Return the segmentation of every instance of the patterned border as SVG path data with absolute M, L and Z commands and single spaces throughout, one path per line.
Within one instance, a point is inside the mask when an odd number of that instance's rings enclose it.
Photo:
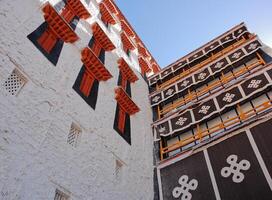
M 243 24 L 242 24 L 229 33 L 228 32 L 216 40 L 203 46 L 202 48 L 195 53 L 191 53 L 188 55 L 183 59 L 176 64 L 172 65 L 164 70 L 150 77 L 148 81 L 150 87 L 158 81 L 163 79 L 172 73 L 198 59 L 201 58 L 217 48 L 228 42 L 230 42 L 239 38 L 245 33 L 249 33 L 245 25 Z
M 239 61 L 243 58 L 257 51 L 262 46 L 260 41 L 256 38 L 256 39 L 245 44 L 239 49 L 237 49 L 231 52 L 226 56 L 223 58 L 221 58 L 210 64 L 206 68 L 199 72 L 195 73 L 189 77 L 187 77 L 171 85 L 158 93 L 154 95 L 150 96 L 150 100 L 151 106 L 154 106 L 168 99 L 176 94 L 185 90 L 190 87 L 206 80 L 215 74 L 219 73 L 226 68 L 231 65 Z
M 212 116 L 217 113 L 221 112 L 227 108 L 237 104 L 249 98 L 255 94 L 262 91 L 268 87 L 272 85 L 272 63 L 267 68 L 251 76 L 247 79 L 228 90 L 223 92 L 215 97 L 210 99 L 193 109 L 187 110 L 181 113 L 178 113 L 159 122 L 153 124 L 157 132 L 157 135 L 163 136 L 167 136 L 172 134 L 178 131 L 184 130 L 192 125 L 199 123 Z

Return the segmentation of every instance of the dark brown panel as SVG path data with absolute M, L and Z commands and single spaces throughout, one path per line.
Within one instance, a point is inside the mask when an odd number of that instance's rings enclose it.
M 166 200 L 188 199 L 197 200 L 211 200 L 215 199 L 215 197 L 209 174 L 204 157 L 203 153 L 201 152 L 182 160 L 175 163 L 160 170 L 161 175 L 162 187 L 163 199 Z M 189 196 L 191 195 L 192 198 L 188 198 L 185 191 L 183 191 L 188 189 Z M 191 185 L 193 189 L 189 189 L 190 185 Z M 184 186 L 182 192 L 181 186 Z M 174 191 L 174 195 L 177 197 L 172 196 Z

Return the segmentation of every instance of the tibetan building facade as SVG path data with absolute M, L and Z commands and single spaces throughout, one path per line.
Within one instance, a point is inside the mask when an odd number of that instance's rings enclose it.
M 158 182 L 155 186 L 157 193 L 156 198 L 161 200 L 178 199 L 186 200 L 193 199 L 230 199 L 234 200 L 249 199 L 271 199 L 272 195 L 272 167 L 271 159 L 272 151 L 271 146 L 272 138 L 271 134 L 272 126 L 271 112 L 272 93 L 271 89 L 272 79 L 272 50 L 260 41 L 257 35 L 250 33 L 246 26 L 242 23 L 189 54 L 175 62 L 149 78 L 150 101 L 153 113 L 153 121 L 152 125 L 154 133 L 156 162 L 157 171 L 156 175 Z
M 1 83 L 0 100 L 0 200 L 47 200 L 136 199 L 153 199 L 153 147 L 152 130 L 150 126 L 152 113 L 149 104 L 146 77 L 151 74 L 160 70 L 158 65 L 114 2 L 110 0 L 37 0 L 11 1 L 5 0 L 0 2 L 1 37 L 0 42 L 0 79 Z
M 0 200 L 130 200 L 209 199 L 255 200 L 271 199 L 272 179 L 271 181 L 272 165 L 271 137 L 272 123 L 271 114 L 272 52 L 256 35 L 249 32 L 245 24 L 240 24 L 198 49 L 163 69 L 160 68 L 137 34 L 116 5 L 113 0 L 1 0 L 0 5 L 0 135 Z

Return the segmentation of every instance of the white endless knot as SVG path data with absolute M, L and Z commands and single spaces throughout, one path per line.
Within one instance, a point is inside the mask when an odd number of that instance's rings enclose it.
M 156 103 L 160 100 L 160 96 L 156 96 L 151 100 Z
M 171 88 L 167 90 L 166 95 L 169 96 L 173 94 L 174 90 Z
M 229 165 L 230 163 L 230 166 L 228 167 L 223 167 L 221 170 L 221 175 L 226 178 L 232 175 L 233 173 L 232 180 L 232 181 L 236 183 L 240 183 L 244 180 L 245 176 L 241 171 L 242 170 L 248 170 L 250 167 L 250 162 L 247 160 L 241 160 L 240 162 L 236 162 L 238 161 L 238 156 L 236 155 L 230 155 L 226 160 Z
M 206 114 L 207 114 L 210 108 L 210 106 L 207 106 L 203 105 L 199 111 L 199 113 Z
M 240 57 L 241 53 L 242 52 L 237 52 L 233 54 L 232 57 L 234 59 L 238 59 Z
M 243 32 L 243 30 L 241 28 L 238 32 L 239 34 Z
M 257 48 L 258 44 L 256 43 L 251 43 L 249 47 L 248 48 L 249 50 L 253 50 Z
M 207 74 L 203 72 L 198 75 L 198 79 L 202 80 L 203 79 L 205 78 Z
M 262 81 L 263 80 L 254 80 L 256 79 L 252 80 L 248 86 L 246 87 L 251 88 L 255 88 L 255 89 L 259 87 L 259 86 Z
M 230 38 L 230 36 L 228 36 L 224 38 L 226 39 L 224 40 L 229 40 Z
M 233 102 L 232 101 L 235 96 L 235 94 L 226 93 L 223 99 L 223 101 L 231 103 L 229 102 Z
M 214 68 L 219 69 L 223 66 L 224 62 L 220 61 L 222 62 L 217 62 L 215 66 L 214 67 Z
M 179 85 L 185 87 L 190 83 L 188 80 L 184 80 L 182 83 L 182 84 Z
M 181 117 L 178 119 L 178 122 L 177 120 L 175 124 L 181 126 L 187 121 L 187 118 Z
M 191 200 L 192 198 L 192 193 L 191 195 L 190 190 L 196 190 L 198 186 L 198 181 L 195 179 L 193 179 L 189 181 L 189 177 L 187 175 L 183 175 L 179 178 L 178 183 L 181 185 L 179 186 L 174 188 L 172 192 L 173 197 L 175 198 L 179 198 L 181 196 L 180 200 Z
M 157 130 L 161 133 L 162 133 L 166 131 L 166 128 L 162 126 L 162 127 Z

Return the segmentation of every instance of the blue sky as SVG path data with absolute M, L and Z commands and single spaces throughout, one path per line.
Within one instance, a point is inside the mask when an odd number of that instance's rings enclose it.
M 127 18 L 149 50 L 162 68 L 166 66 L 226 31 L 241 22 L 245 22 L 250 31 L 258 34 L 261 40 L 272 47 L 272 0 L 114 0 Z

